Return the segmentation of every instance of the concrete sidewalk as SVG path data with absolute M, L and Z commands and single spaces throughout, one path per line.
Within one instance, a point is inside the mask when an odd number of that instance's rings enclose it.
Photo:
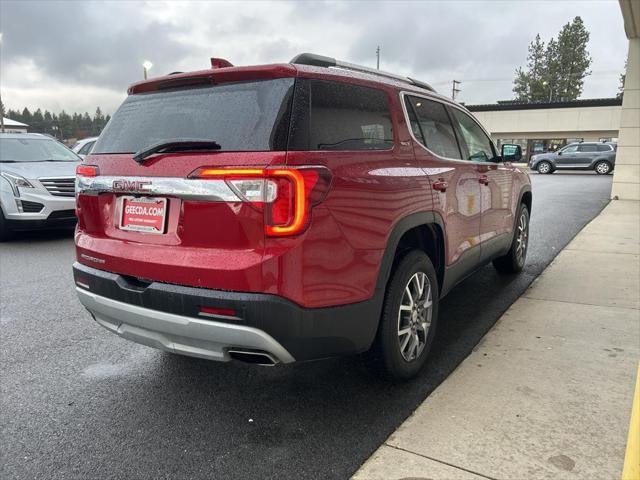
M 613 201 L 566 247 L 517 302 L 512 305 L 470 355 L 372 456 L 355 475 L 355 479 L 479 479 L 484 478 L 525 479 L 551 478 L 586 479 L 619 479 L 621 475 L 640 350 L 640 203 L 632 201 Z

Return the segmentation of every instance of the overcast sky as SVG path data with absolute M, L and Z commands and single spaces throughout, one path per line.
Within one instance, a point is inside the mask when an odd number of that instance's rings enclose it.
M 575 16 L 581 16 L 592 35 L 588 47 L 593 59 L 592 75 L 586 79 L 583 98 L 610 97 L 616 94 L 627 51 L 621 12 L 617 0 L 573 1 L 416 1 L 262 2 L 80 1 L 56 1 L 0 0 L 0 29 L 2 33 L 0 87 L 3 101 L 8 108 L 37 107 L 54 111 L 93 111 L 100 105 L 105 113 L 113 113 L 124 97 L 128 85 L 142 78 L 142 63 L 146 60 L 153 62 L 151 76 L 208 68 L 210 56 L 224 57 L 236 65 L 285 62 L 300 52 L 314 52 L 374 67 L 376 46 L 381 45 L 381 69 L 404 74 L 429 82 L 439 91 L 450 94 L 452 78 L 463 82 L 459 100 L 469 103 L 489 103 L 512 97 L 512 81 L 515 67 L 525 64 L 528 44 L 538 32 L 546 41 Z

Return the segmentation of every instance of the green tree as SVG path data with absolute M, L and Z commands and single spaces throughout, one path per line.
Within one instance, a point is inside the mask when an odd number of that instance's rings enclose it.
M 565 24 L 558 35 L 557 48 L 547 54 L 548 70 L 557 69 L 557 79 L 549 78 L 553 98 L 561 100 L 576 100 L 582 92 L 585 77 L 591 74 L 589 70 L 592 60 L 587 50 L 587 46 L 590 35 L 580 17 L 575 17 L 572 22 Z
M 92 135 L 97 136 L 99 135 L 104 127 L 105 123 L 105 118 L 99 106 L 98 108 L 97 106 L 95 114 L 93 118 L 92 127 Z
M 538 33 L 528 48 L 527 67 L 525 72 L 520 66 L 516 71 L 516 76 L 513 90 L 518 100 L 527 101 L 542 101 L 545 97 L 545 76 L 546 70 L 545 45 Z
M 619 79 L 620 83 L 618 88 L 618 92 L 616 96 L 617 98 L 621 98 L 623 97 L 625 84 L 627 65 L 627 60 L 625 60 L 624 72 L 620 75 Z
M 43 113 L 39 107 L 32 115 L 32 120 L 30 124 L 30 131 L 37 133 L 45 133 L 44 124 L 44 120 Z
M 582 92 L 585 77 L 590 74 L 589 67 L 592 61 L 587 49 L 590 34 L 580 17 L 575 17 L 572 21 L 564 25 L 558 35 L 557 39 L 551 38 L 545 47 L 538 34 L 529 47 L 527 70 L 517 69 L 513 90 L 518 100 L 531 102 L 540 101 L 556 100 L 561 101 L 577 99 Z
M 22 112 L 21 117 L 19 121 L 28 125 L 30 125 L 32 120 L 32 116 L 29 110 L 25 107 Z

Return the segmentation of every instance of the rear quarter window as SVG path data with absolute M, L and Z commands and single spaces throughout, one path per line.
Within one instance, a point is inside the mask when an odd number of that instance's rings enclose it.
M 388 98 L 384 91 L 372 88 L 331 81 L 302 79 L 297 82 L 292 119 L 292 127 L 289 146 L 290 150 L 386 150 L 393 148 L 393 131 Z
M 598 145 L 598 151 L 603 152 L 609 152 L 613 150 L 613 149 L 610 145 L 606 145 L 606 144 L 604 145 Z

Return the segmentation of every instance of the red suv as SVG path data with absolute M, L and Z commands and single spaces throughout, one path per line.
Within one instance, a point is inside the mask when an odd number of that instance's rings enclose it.
M 79 299 L 99 324 L 124 338 L 175 353 L 223 361 L 234 359 L 267 365 L 366 352 L 372 361 L 393 376 L 405 379 L 416 374 L 426 359 L 435 332 L 439 300 L 457 283 L 491 260 L 499 272 L 516 273 L 525 263 L 532 196 L 528 174 L 509 163 L 522 155 L 517 146 L 506 144 L 498 154 L 488 134 L 466 110 L 421 82 L 311 54 L 301 54 L 287 64 L 235 67 L 223 59 L 212 59 L 212 70 L 173 74 L 132 85 L 124 101 L 77 172 L 77 260 L 73 269 Z

